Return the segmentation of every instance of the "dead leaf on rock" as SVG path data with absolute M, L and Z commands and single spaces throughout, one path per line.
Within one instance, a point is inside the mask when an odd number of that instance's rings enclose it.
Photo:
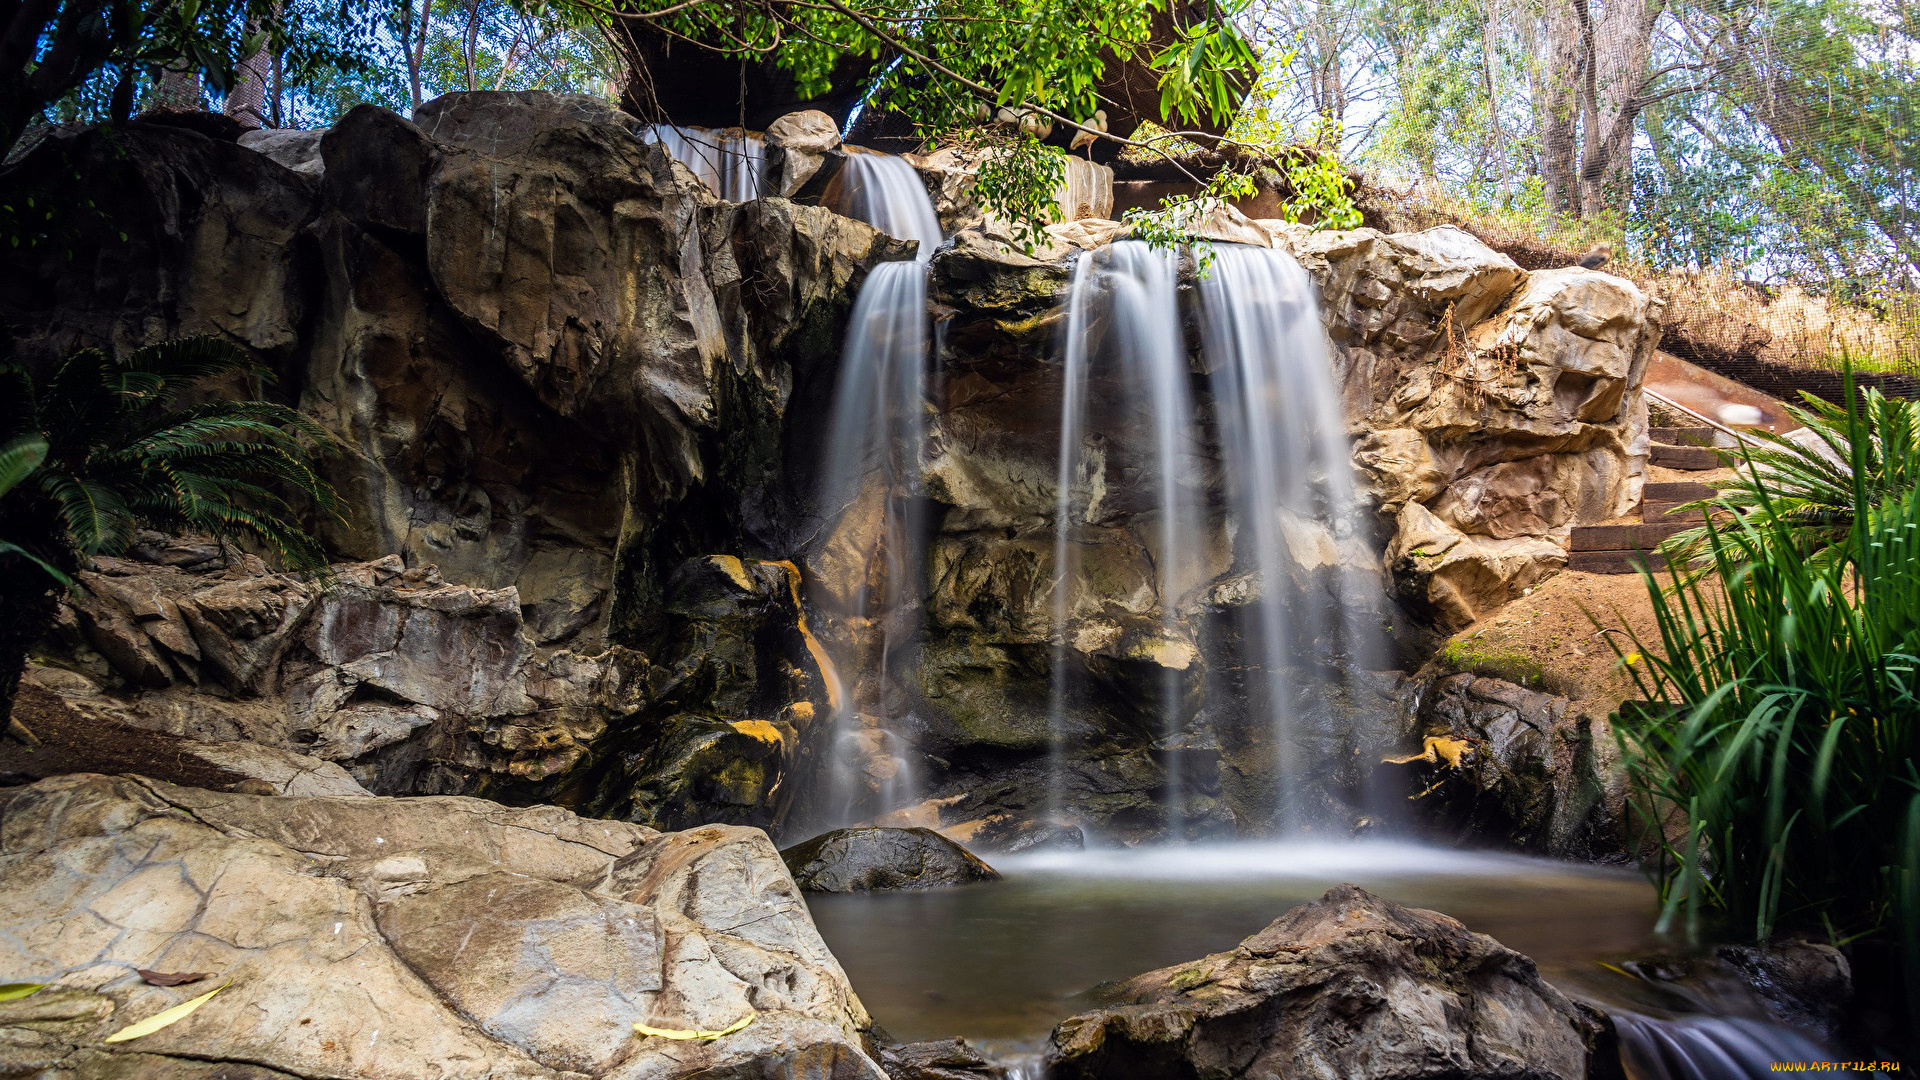
M 181 973 L 166 973 L 136 968 L 136 972 L 145 982 L 156 986 L 169 987 L 189 984 L 209 978 L 211 973 L 203 972 Z
M 103 1041 L 107 1043 L 118 1043 L 150 1035 L 173 1024 L 189 1015 L 232 983 L 228 980 L 211 991 L 165 1010 L 144 1020 L 134 1023 L 107 1037 Z
M 638 1023 L 633 1024 L 637 1034 L 673 1040 L 711 1040 L 740 1031 L 750 1024 L 757 1013 L 750 1011 L 747 1015 L 723 1029 L 713 1030 L 669 1029 L 656 1028 Z

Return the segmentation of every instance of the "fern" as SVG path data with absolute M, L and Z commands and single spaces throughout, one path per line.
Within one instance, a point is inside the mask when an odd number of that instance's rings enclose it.
M 256 385 L 271 382 L 271 372 L 223 339 L 199 336 L 147 346 L 117 359 L 98 349 L 82 349 L 68 356 L 41 385 L 20 368 L 0 369 L 0 386 L 12 400 L 0 417 L 9 427 L 0 437 L 19 436 L 0 455 L 0 477 L 11 476 L 27 458 L 15 446 L 38 445 L 38 459 L 15 478 L 1 506 L 37 498 L 63 535 L 25 538 L 3 550 L 24 555 L 20 543 L 57 541 L 81 556 L 121 551 L 139 526 L 209 533 L 222 540 L 245 536 L 265 544 L 293 569 L 325 572 L 324 551 L 304 526 L 295 499 L 310 504 L 321 514 L 339 520 L 345 512 L 338 495 L 315 468 L 315 457 L 335 444 L 326 430 L 292 408 L 268 401 L 216 399 L 182 406 L 179 399 L 217 380 L 243 380 Z

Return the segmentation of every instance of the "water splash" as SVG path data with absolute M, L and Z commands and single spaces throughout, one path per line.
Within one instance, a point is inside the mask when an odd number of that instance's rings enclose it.
M 660 124 L 648 128 L 644 138 L 660 144 L 676 160 L 693 172 L 718 196 L 732 202 L 742 202 L 762 197 L 766 193 L 768 164 L 764 137 L 759 133 L 734 129 L 716 130 Z

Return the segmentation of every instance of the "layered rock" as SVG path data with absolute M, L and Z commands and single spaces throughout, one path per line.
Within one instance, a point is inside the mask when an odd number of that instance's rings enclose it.
M 1531 960 L 1441 914 L 1399 906 L 1346 884 L 1286 914 L 1230 951 L 1138 976 L 1113 990 L 1108 1007 L 1067 1019 L 1054 1030 L 1048 1054 L 1049 1075 L 1065 1079 L 1189 1080 L 1215 1076 L 1270 1076 L 1384 1080 L 1479 1078 L 1510 1080 L 1583 1080 L 1603 1029 L 1598 1021 L 1543 980 Z
M 878 1080 L 884 1075 L 864 1051 L 871 1021 L 817 932 L 770 842 L 756 830 L 719 826 L 670 835 L 623 823 L 584 820 L 549 806 L 515 810 L 473 799 L 302 798 L 224 794 L 127 778 L 75 775 L 8 791 L 0 805 L 0 920 L 12 930 L 0 944 L 0 969 L 49 987 L 0 1007 L 0 1069 L 65 1075 L 199 1078 L 232 1075 L 370 1080 L 726 1077 Z M 188 1017 L 138 1040 L 107 1046 L 101 1038 L 217 985 L 223 990 Z M 749 1025 L 719 1039 L 680 1041 L 637 1035 L 633 1025 L 718 1032 L 747 1017 Z M 166 989 L 141 978 L 140 971 L 209 973 L 208 981 Z
M 474 92 L 430 102 L 411 120 L 365 105 L 325 132 L 220 142 L 175 126 L 61 132 L 15 168 L 20 183 L 80 187 L 104 212 L 74 215 L 76 261 L 32 247 L 0 253 L 7 279 L 29 284 L 0 300 L 23 361 L 42 371 L 77 344 L 123 346 L 194 332 L 227 336 L 273 362 L 284 393 L 341 438 L 345 450 L 325 470 L 352 507 L 344 522 L 321 522 L 336 554 L 444 575 L 433 582 L 352 582 L 334 598 L 289 579 L 238 584 L 187 605 L 193 614 L 138 614 L 108 587 L 72 640 L 100 641 L 108 690 L 203 691 L 197 704 L 133 709 L 154 716 L 176 707 L 192 714 L 160 726 L 297 748 L 352 765 L 384 791 L 458 791 L 568 800 L 673 825 L 717 816 L 768 823 L 791 744 L 772 730 L 826 706 L 817 663 L 802 643 L 790 574 L 774 565 L 740 593 L 738 618 L 679 611 L 675 582 L 716 551 L 769 558 L 793 550 L 809 528 L 802 497 L 822 433 L 804 421 L 830 399 L 844 318 L 867 268 L 908 249 L 858 221 L 782 199 L 724 204 L 641 135 L 645 125 L 591 97 Z M 716 734 L 755 756 L 759 777 L 706 783 L 697 764 Z M 327 621 L 377 621 L 378 643 L 311 641 Z M 704 639 L 743 633 L 726 666 L 693 649 L 684 634 Z M 734 809 L 709 810 L 708 789 L 736 792 Z M 437 647 L 427 627 L 456 634 Z
M 787 805 L 778 792 L 820 689 L 820 669 L 803 627 L 792 566 L 719 556 L 687 561 L 670 581 L 663 607 L 684 653 L 669 666 L 617 645 L 594 654 L 536 649 L 513 588 L 485 590 L 444 582 L 434 566 L 405 568 L 397 557 L 337 567 L 325 583 L 269 572 L 251 555 L 222 556 L 214 543 L 161 542 L 156 536 L 133 549 L 144 560 L 100 558 L 83 574 L 63 624 L 66 667 L 36 666 L 28 676 L 86 715 L 219 746 L 214 755 L 278 755 L 337 773 L 340 782 L 357 787 L 341 766 L 378 794 L 483 794 L 523 801 L 561 798 L 606 815 L 678 826 L 708 821 L 776 824 Z

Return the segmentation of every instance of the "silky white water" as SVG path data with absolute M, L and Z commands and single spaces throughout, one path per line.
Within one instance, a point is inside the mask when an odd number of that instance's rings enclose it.
M 814 743 L 816 757 L 796 821 L 804 832 L 865 821 L 910 804 L 919 796 L 914 757 L 888 682 L 918 636 L 924 566 L 925 501 L 920 487 L 926 432 L 929 337 L 926 265 L 942 238 L 930 198 L 912 167 L 896 156 L 850 154 L 834 192 L 834 207 L 898 238 L 920 241 L 916 260 L 876 265 L 857 297 L 843 354 L 821 473 L 819 504 L 825 525 L 821 563 L 830 569 L 814 590 L 817 606 L 829 617 L 825 644 L 846 690 Z
M 767 192 L 767 157 L 764 139 L 760 133 L 730 129 L 721 131 L 661 124 L 648 128 L 647 137 L 662 146 L 674 158 L 693 172 L 718 196 L 732 202 L 742 202 L 761 197 Z
M 1082 255 L 1070 281 L 1060 333 L 1061 390 L 1051 614 L 1053 639 L 1049 813 L 1072 820 L 1077 791 L 1072 769 L 1079 634 L 1103 598 L 1083 587 L 1083 554 L 1119 521 L 1119 504 L 1131 506 L 1137 540 L 1151 553 L 1160 624 L 1158 637 L 1135 650 L 1155 656 L 1159 674 L 1154 694 L 1166 837 L 1186 837 L 1193 784 L 1187 748 L 1217 740 L 1241 747 L 1263 793 L 1234 826 L 1242 834 L 1291 833 L 1313 823 L 1301 796 L 1303 769 L 1316 766 L 1299 723 L 1301 702 L 1322 702 L 1355 673 L 1378 668 L 1382 657 L 1380 555 L 1365 539 L 1330 342 L 1322 325 L 1311 280 L 1289 254 L 1260 248 L 1218 244 L 1201 250 L 1195 288 L 1205 399 L 1183 335 L 1177 254 L 1127 240 Z M 1253 673 L 1236 685 L 1216 684 L 1206 706 L 1215 729 L 1198 731 L 1191 673 L 1198 658 L 1200 609 L 1212 605 L 1237 623 L 1237 666 Z M 1230 552 L 1230 566 L 1213 563 L 1222 548 Z

